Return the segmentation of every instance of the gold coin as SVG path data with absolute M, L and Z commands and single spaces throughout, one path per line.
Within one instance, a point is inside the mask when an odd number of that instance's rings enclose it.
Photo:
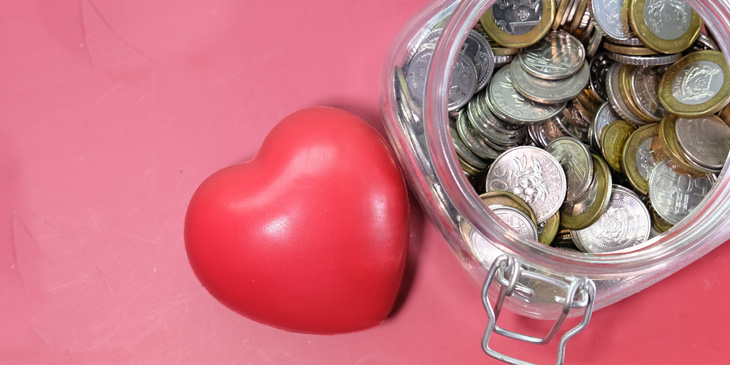
M 667 111 L 678 116 L 688 118 L 696 118 L 713 114 L 717 112 L 727 105 L 730 100 L 730 70 L 722 52 L 709 50 L 694 52 L 684 57 L 669 67 L 661 79 L 658 92 L 660 101 Z
M 528 215 L 535 225 L 537 225 L 537 218 L 531 207 L 523 199 L 516 195 L 505 191 L 492 191 L 484 193 L 479 196 L 482 201 L 486 206 L 499 205 L 512 207 L 517 209 Z
M 649 211 L 650 213 L 652 226 L 658 231 L 662 233 L 668 230 L 674 226 L 662 218 L 655 210 L 651 204 L 649 204 Z
M 457 154 L 457 159 L 462 169 L 467 176 L 475 177 L 481 175 L 484 171 L 478 169 L 462 159 L 462 157 Z
M 560 223 L 560 214 L 561 213 L 557 212 L 545 222 L 541 234 L 539 234 L 538 241 L 546 245 L 550 245 L 556 236 L 559 229 Z
M 526 14 L 520 14 L 519 18 L 525 20 L 519 21 L 509 21 L 511 19 L 517 19 L 518 16 L 512 6 L 507 6 L 504 10 L 497 6 L 492 6 L 481 16 L 480 22 L 486 33 L 495 41 L 504 47 L 513 48 L 521 48 L 529 46 L 537 42 L 545 36 L 551 28 L 555 17 L 555 0 L 536 0 L 536 6 L 528 8 L 519 8 Z M 499 24 L 503 24 L 508 21 L 510 25 L 501 27 Z M 507 0 L 507 4 L 511 4 L 517 0 Z
M 575 32 L 578 28 L 581 23 L 586 11 L 589 4 L 589 0 L 580 0 L 579 4 L 576 11 L 568 30 L 571 33 Z
M 565 17 L 567 9 L 574 0 L 560 0 L 557 6 L 555 15 L 554 20 L 551 27 L 552 29 L 557 30 L 561 26 L 562 20 Z
M 493 47 L 492 50 L 494 55 L 497 56 L 505 56 L 516 55 L 519 51 L 519 49 L 515 48 L 508 48 L 499 46 L 497 47 Z
M 593 182 L 584 198 L 575 203 L 566 203 L 562 208 L 560 212 L 560 226 L 566 229 L 573 230 L 577 230 L 585 228 L 595 223 L 606 210 L 610 199 L 612 188 L 612 177 L 611 172 L 607 164 L 603 159 L 593 153 L 592 155 L 594 170 Z
M 632 0 L 625 3 L 630 3 L 629 18 L 630 24 L 634 33 L 647 47 L 661 53 L 670 54 L 679 53 L 691 47 L 699 36 L 704 23 L 700 17 L 688 4 L 672 2 L 662 2 L 654 0 Z M 674 16 L 671 26 L 666 26 L 667 22 L 663 17 Z M 655 15 L 647 20 L 646 15 Z M 687 23 L 681 22 L 686 17 Z
M 659 54 L 655 51 L 645 47 L 635 46 L 629 46 L 617 45 L 606 41 L 603 45 L 605 49 L 610 52 L 626 55 L 635 56 L 651 56 Z
M 580 113 L 588 118 L 592 121 L 594 120 L 599 108 L 601 107 L 602 103 L 594 98 L 586 88 L 584 91 L 575 98 L 575 102 L 573 103 Z
M 619 172 L 622 172 L 622 163 L 621 163 L 624 146 L 630 135 L 636 130 L 635 126 L 623 120 L 617 120 L 608 124 L 601 133 L 601 151 L 606 161 L 611 168 Z
M 623 151 L 622 162 L 623 169 L 632 187 L 642 194 L 647 195 L 649 187 L 648 178 L 652 168 L 659 162 L 653 152 L 651 148 L 653 138 L 659 139 L 659 123 L 652 123 L 639 128 L 631 134 L 627 140 Z
M 619 85 L 619 91 L 623 100 L 634 115 L 636 115 L 641 121 L 649 123 L 653 122 L 655 123 L 660 121 L 662 119 L 651 115 L 644 110 L 640 105 L 641 102 L 638 99 L 638 95 L 635 86 L 636 81 L 635 78 L 638 67 L 633 65 L 623 65 L 619 75 L 620 80 Z

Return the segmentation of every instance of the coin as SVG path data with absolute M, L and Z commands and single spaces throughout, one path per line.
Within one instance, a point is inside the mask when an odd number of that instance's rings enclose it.
M 697 13 L 692 10 L 689 4 L 681 0 L 630 0 L 630 24 L 634 32 L 647 47 L 661 53 L 669 54 L 682 52 L 690 47 L 697 39 L 703 26 L 703 22 Z
M 628 39 L 633 37 L 628 21 L 622 13 L 622 9 L 625 0 L 592 0 L 590 8 L 596 28 L 600 30 L 606 36 L 614 39 L 621 40 Z
M 700 33 L 699 37 L 693 45 L 687 51 L 690 53 L 699 51 L 704 50 L 708 50 L 721 51 L 719 46 L 713 39 L 708 36 L 704 34 Z
M 685 155 L 679 143 L 677 132 L 676 124 L 678 117 L 670 114 L 665 117 L 660 123 L 659 134 L 660 140 L 662 143 L 662 147 L 677 167 L 689 173 L 698 175 L 705 174 L 710 174 L 715 172 L 714 170 L 706 168 L 694 162 Z
M 658 89 L 660 78 L 658 71 L 654 68 L 650 67 L 635 67 L 628 70 L 631 73 L 627 75 L 628 93 L 631 99 L 635 101 L 635 105 L 638 113 L 634 113 L 644 118 L 642 119 L 649 122 L 658 122 L 663 118 L 666 113 L 658 98 Z
M 559 0 L 556 5 L 556 11 L 554 20 L 551 26 L 552 29 L 557 29 L 563 24 L 564 24 L 563 20 L 567 15 L 567 10 L 570 5 L 577 0 Z
M 461 139 L 458 132 L 454 126 L 450 126 L 451 137 L 454 147 L 456 154 L 464 160 L 468 165 L 473 167 L 476 171 L 482 171 L 488 167 L 487 162 L 481 158 L 470 150 Z
M 504 47 L 519 48 L 526 47 L 535 43 L 545 36 L 550 29 L 554 20 L 555 10 L 555 0 L 535 0 L 531 1 L 517 0 L 502 0 L 489 8 L 480 18 L 480 23 L 489 37 Z
M 574 74 L 584 67 L 585 59 L 585 50 L 583 45 L 573 36 L 566 32 L 561 30 L 550 32 L 543 38 L 533 45 L 520 50 L 518 58 L 524 71 L 533 76 L 541 79 L 550 80 L 558 80 L 567 78 Z
M 497 158 L 500 153 L 489 146 L 484 141 L 478 134 L 473 127 L 466 113 L 462 112 L 458 117 L 456 127 L 459 137 L 468 149 L 478 156 L 486 160 L 493 160 Z
M 564 103 L 577 97 L 583 90 L 589 81 L 590 73 L 587 63 L 583 62 L 583 67 L 575 74 L 566 78 L 558 80 L 552 80 L 542 79 L 529 74 L 521 65 L 521 57 L 514 60 L 510 69 L 510 74 L 515 90 L 525 97 L 533 101 L 546 104 Z
M 527 202 L 536 214 L 538 222 L 545 221 L 558 211 L 564 200 L 567 186 L 565 174 L 559 162 L 546 151 L 536 147 L 521 146 L 510 149 L 497 158 L 489 169 L 487 174 L 486 191 L 508 191 L 520 197 Z
M 656 145 L 658 139 L 659 125 L 655 123 L 652 123 L 639 128 L 630 135 L 626 142 L 622 155 L 622 167 L 632 187 L 637 191 L 644 195 L 648 194 L 649 186 L 648 179 L 653 168 L 662 160 L 667 157 L 661 155 L 656 149 L 652 148 L 652 144 Z
M 543 104 L 532 101 L 524 97 L 516 91 L 513 85 L 509 71 L 511 65 L 507 65 L 496 72 L 493 77 L 488 88 L 492 111 L 500 118 L 516 124 L 526 125 L 538 123 L 551 118 L 559 113 L 565 107 L 565 103 L 555 104 Z
M 587 116 L 583 115 L 581 111 L 576 106 L 577 103 L 571 101 L 562 112 L 560 116 L 556 121 L 560 127 L 562 132 L 585 143 L 590 143 L 589 127 L 591 123 Z
M 612 185 L 612 176 L 609 167 L 603 159 L 591 153 L 592 162 L 594 169 L 594 173 L 588 191 L 581 197 L 573 202 L 566 202 L 562 207 L 560 211 L 561 219 L 561 226 L 568 229 L 582 229 L 591 225 L 597 221 L 606 209 L 611 195 Z
M 672 225 L 676 225 L 684 218 L 691 213 L 692 210 L 698 206 L 711 189 L 715 180 L 714 175 L 691 175 L 672 168 L 671 160 L 664 160 L 655 167 L 650 176 L 649 181 L 649 194 L 652 204 L 658 215 Z
M 467 56 L 460 52 L 455 62 L 449 85 L 448 98 L 448 108 L 450 111 L 459 109 L 465 105 L 471 98 L 475 92 L 477 87 L 477 71 L 473 61 Z M 406 80 L 413 98 L 421 104 L 424 102 L 426 78 L 430 61 L 433 55 L 433 49 L 426 49 L 417 53 L 411 60 L 407 69 Z
M 722 53 L 715 51 L 699 51 L 686 56 L 669 67 L 660 82 L 658 94 L 662 103 L 669 112 L 682 117 L 699 117 L 714 114 L 730 102 L 730 70 Z
M 518 233 L 521 237 L 537 241 L 538 237 L 537 229 L 528 216 L 520 210 L 512 207 L 506 206 L 493 205 L 489 207 L 501 220 Z
M 659 54 L 651 49 L 644 47 L 626 46 L 613 44 L 613 43 L 608 42 L 604 44 L 604 48 L 608 51 L 611 52 L 625 55 L 638 56 L 651 56 Z
M 557 212 L 547 220 L 538 226 L 538 241 L 546 245 L 550 245 L 554 239 L 559 229 L 560 225 L 560 214 L 561 213 Z
M 680 146 L 690 160 L 706 168 L 720 171 L 723 166 L 730 151 L 730 127 L 722 120 L 716 116 L 710 116 L 694 119 L 678 118 L 676 122 L 676 131 Z
M 626 142 L 629 137 L 634 131 L 636 127 L 623 120 L 617 120 L 607 125 L 603 130 L 601 134 L 601 151 L 606 161 L 612 169 L 619 172 L 623 172 L 622 165 L 622 160 L 623 150 Z
M 598 111 L 594 120 L 593 127 L 592 142 L 600 151 L 601 145 L 601 137 L 603 129 L 610 123 L 617 120 L 622 119 L 615 112 L 609 103 L 605 101 L 601 106 Z
M 591 59 L 589 64 L 591 73 L 589 85 L 590 86 L 589 90 L 596 99 L 602 101 L 607 101 L 608 97 L 605 86 L 606 82 L 606 78 L 609 70 L 614 61 L 609 58 L 607 52 L 601 52 Z
M 535 226 L 538 224 L 535 214 L 531 207 L 520 197 L 509 192 L 503 191 L 492 191 L 490 192 L 486 192 L 480 195 L 479 196 L 483 203 L 488 206 L 495 205 L 508 206 L 519 209 L 529 217 Z
M 652 205 L 649 206 L 650 215 L 652 222 L 652 227 L 660 233 L 665 232 L 674 226 L 659 216 L 656 212 Z
M 621 39 L 607 38 L 607 42 L 618 45 L 629 46 L 644 46 L 643 42 L 638 38 L 636 37 L 631 37 L 633 38 Z M 626 4 L 627 2 L 623 3 Z
M 641 119 L 632 112 L 621 95 L 620 90 L 620 72 L 623 65 L 619 63 L 614 63 L 610 68 L 606 80 L 606 88 L 608 96 L 608 99 L 615 112 L 626 121 L 639 125 L 646 124 Z
M 532 140 L 537 143 L 538 146 L 545 147 L 555 139 L 561 137 L 566 136 L 568 132 L 564 132 L 557 120 L 562 116 L 557 116 L 542 123 L 531 125 L 528 127 L 528 131 Z
M 609 53 L 608 57 L 617 62 L 639 66 L 653 66 L 668 65 L 673 63 L 681 59 L 682 55 L 681 53 L 667 55 L 643 56 L 633 56 L 614 53 Z
M 556 158 L 562 167 L 566 175 L 567 187 L 565 200 L 570 203 L 583 196 L 588 190 L 593 178 L 593 162 L 590 153 L 584 144 L 572 137 L 560 137 L 552 142 L 544 149 Z
M 595 223 L 585 229 L 570 231 L 577 247 L 585 252 L 594 253 L 605 253 L 628 249 L 642 243 L 648 239 L 651 228 L 651 222 L 648 210 L 641 200 L 636 194 L 620 185 L 613 185 L 611 196 L 607 209 Z

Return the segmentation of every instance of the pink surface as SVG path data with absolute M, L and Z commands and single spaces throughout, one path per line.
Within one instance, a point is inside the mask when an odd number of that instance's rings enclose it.
M 347 335 L 325 336 L 290 333 L 253 322 L 220 305 L 200 286 L 188 264 L 183 243 L 183 217 L 192 192 L 209 174 L 225 166 L 252 158 L 270 128 L 290 112 L 316 104 L 344 107 L 382 130 L 378 107 L 378 77 L 385 51 L 399 27 L 427 1 L 284 1 L 248 2 L 220 0 L 83 0 L 77 1 L 5 1 L 0 11 L 0 83 L 0 363 L 282 363 L 286 364 L 401 363 L 491 363 L 479 346 L 486 318 L 477 289 L 458 264 L 442 238 L 414 204 L 411 248 L 406 278 L 395 313 L 380 327 Z M 730 246 L 726 244 L 682 271 L 642 293 L 596 313 L 588 329 L 568 343 L 568 363 L 656 363 L 673 364 L 730 362 L 729 330 Z M 554 347 L 528 346 L 497 338 L 496 348 L 541 363 L 554 362 Z M 529 327 L 533 322 L 507 313 L 501 325 Z

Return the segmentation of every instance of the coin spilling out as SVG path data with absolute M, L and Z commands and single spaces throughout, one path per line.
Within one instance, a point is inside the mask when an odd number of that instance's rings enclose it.
M 730 153 L 730 69 L 717 43 L 705 29 L 699 15 L 681 0 L 502 0 L 487 10 L 467 36 L 456 58 L 448 90 L 444 90 L 450 118 L 450 133 L 458 163 L 486 207 L 516 232 L 515 236 L 560 248 L 596 254 L 641 249 L 645 241 L 671 229 L 700 206 L 712 188 Z M 423 140 L 423 101 L 428 67 L 444 21 L 425 32 L 409 54 L 411 60 L 394 74 L 400 112 L 417 126 Z

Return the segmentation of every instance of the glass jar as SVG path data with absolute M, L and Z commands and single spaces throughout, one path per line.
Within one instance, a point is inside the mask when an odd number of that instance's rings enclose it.
M 681 222 L 663 234 L 651 239 L 638 248 L 630 251 L 601 254 L 574 252 L 551 248 L 533 240 L 521 238 L 485 207 L 461 168 L 451 142 L 447 101 L 450 72 L 468 32 L 495 1 L 471 0 L 435 0 L 408 21 L 394 40 L 385 61 L 380 84 L 382 113 L 389 140 L 399 158 L 410 185 L 430 219 L 439 229 L 462 264 L 476 282 L 483 285 L 483 296 L 490 321 L 482 344 L 486 353 L 506 361 L 518 361 L 494 352 L 487 345 L 492 331 L 531 343 L 546 343 L 552 338 L 566 316 L 584 316 L 581 324 L 564 335 L 560 345 L 559 362 L 567 339 L 586 325 L 593 311 L 607 306 L 640 291 L 670 275 L 709 252 L 730 238 L 730 225 L 726 224 L 730 211 L 730 180 L 726 176 L 727 162 L 713 188 L 700 206 Z M 436 25 L 444 26 L 428 69 L 423 104 L 414 102 L 409 94 L 402 72 L 420 43 Z M 543 338 L 534 338 L 502 330 L 495 325 L 501 307 L 532 318 L 555 320 L 555 328 Z M 730 0 L 709 1 L 687 0 L 713 34 L 727 34 L 730 21 Z M 725 53 L 730 49 L 730 37 L 720 37 L 717 41 Z

